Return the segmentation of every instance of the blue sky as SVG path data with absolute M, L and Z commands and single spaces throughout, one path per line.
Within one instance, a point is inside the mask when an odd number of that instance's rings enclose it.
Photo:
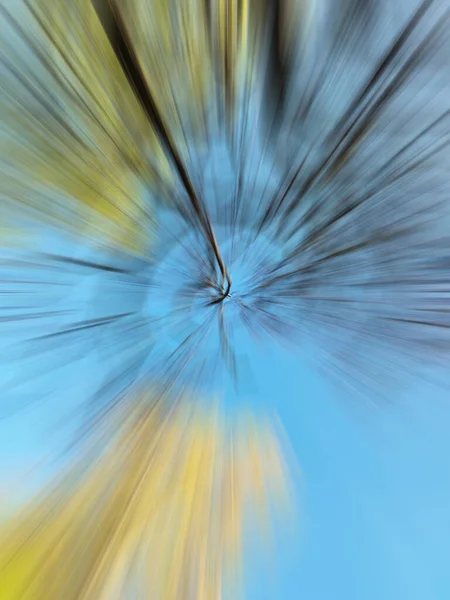
M 299 461 L 302 474 L 300 514 L 301 518 L 300 537 L 281 550 L 275 586 L 267 587 L 259 572 L 252 577 L 250 598 L 322 599 L 373 600 L 377 599 L 444 600 L 450 595 L 450 575 L 448 571 L 450 522 L 450 466 L 448 438 L 449 409 L 445 394 L 438 389 L 410 390 L 391 407 L 372 408 L 368 402 L 357 410 L 318 374 L 308 358 L 290 356 L 274 350 L 275 355 L 256 363 L 257 376 L 266 401 L 276 405 Z

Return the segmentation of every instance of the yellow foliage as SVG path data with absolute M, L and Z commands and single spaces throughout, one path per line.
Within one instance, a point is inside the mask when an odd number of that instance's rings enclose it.
M 29 14 L 23 25 L 15 15 L 4 12 L 5 26 L 9 26 L 11 39 L 5 41 L 2 52 L 6 67 L 2 83 L 1 108 L 5 124 L 5 132 L 1 145 L 2 179 L 0 190 L 4 198 L 20 206 L 27 205 L 41 218 L 62 223 L 67 227 L 81 230 L 137 252 L 145 248 L 151 222 L 145 193 L 161 181 L 170 182 L 170 170 L 161 146 L 112 49 L 90 0 L 74 0 L 70 2 L 34 0 L 29 4 L 33 18 Z
M 0 600 L 103 600 L 138 596 L 148 598 L 214 600 L 221 598 L 224 581 L 239 583 L 245 515 L 248 508 L 260 510 L 259 528 L 268 524 L 273 507 L 283 511 L 290 496 L 290 482 L 280 440 L 270 423 L 246 418 L 236 425 L 226 424 L 217 404 L 210 408 L 184 399 L 169 407 L 146 394 L 123 404 L 96 426 L 95 438 L 54 487 L 24 509 L 0 530 Z

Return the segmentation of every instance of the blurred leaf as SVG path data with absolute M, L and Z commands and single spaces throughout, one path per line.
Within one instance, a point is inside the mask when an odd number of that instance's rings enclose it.
M 7 201 L 20 205 L 27 204 L 40 218 L 63 223 L 65 227 L 80 229 L 135 251 L 145 249 L 153 217 L 148 206 L 148 190 L 161 180 L 170 181 L 169 167 L 155 134 L 130 87 L 90 1 L 82 0 L 66 3 L 37 0 L 29 3 L 32 16 L 27 14 L 26 26 L 3 9 L 4 27 L 9 26 L 11 39 L 6 41 L 2 54 L 4 73 L 1 101 L 6 127 L 2 149 L 3 174 L 1 190 Z
M 32 502 L 1 528 L 0 573 L 2 600 L 102 599 L 131 597 L 134 589 L 140 597 L 218 599 L 225 581 L 238 585 L 242 554 L 242 537 L 248 509 L 251 516 L 259 510 L 258 529 L 266 529 L 275 511 L 286 510 L 292 497 L 286 460 L 276 429 L 271 423 L 248 417 L 227 424 L 216 403 L 211 407 L 183 398 L 170 407 L 147 392 L 139 397 L 129 398 L 96 423 L 95 434 L 75 461 L 41 497 Z

